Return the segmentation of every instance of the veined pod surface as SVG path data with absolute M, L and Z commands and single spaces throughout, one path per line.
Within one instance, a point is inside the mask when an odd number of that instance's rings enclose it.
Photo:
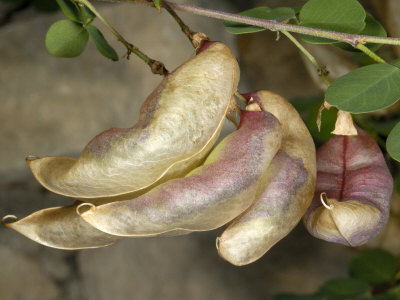
M 200 164 L 209 152 L 219 136 L 233 93 L 236 91 L 239 78 L 239 68 L 236 60 L 227 46 L 218 42 L 207 44 L 201 52 L 164 78 L 160 84 L 150 95 L 142 106 L 138 122 L 131 128 L 113 128 L 104 132 L 93 138 L 85 148 L 78 159 L 67 157 L 28 158 L 27 162 L 36 179 L 46 188 L 56 193 L 80 199 L 101 198 L 129 194 L 177 177 L 183 176 Z
M 81 202 L 77 201 L 74 205 L 62 207 L 56 207 L 40 210 L 20 220 L 12 222 L 6 222 L 9 216 L 4 217 L 3 224 L 40 244 L 51 247 L 60 249 L 71 250 L 102 247 L 110 245 L 120 238 L 103 232 L 93 227 L 83 220 L 76 212 L 76 207 Z
M 388 220 L 390 205 L 390 199 L 393 188 L 393 180 L 380 150 L 374 139 L 361 129 L 357 128 L 358 136 L 336 136 L 332 138 L 319 148 L 317 152 L 317 184 L 313 202 L 304 217 L 305 226 L 312 235 L 321 239 L 350 246 L 359 246 L 369 241 L 379 233 Z
M 255 261 L 265 254 L 270 248 L 283 238 L 298 224 L 313 199 L 316 177 L 316 164 L 315 145 L 309 132 L 297 111 L 287 100 L 274 93 L 267 91 L 259 91 L 243 95 L 245 98 L 260 105 L 263 110 L 271 113 L 281 122 L 283 134 L 282 146 L 268 168 L 264 170 L 264 178 L 260 183 L 254 203 L 241 215 L 234 220 L 217 240 L 217 248 L 220 256 L 235 265 L 245 265 Z
M 115 202 L 96 206 L 80 214 L 85 220 L 98 229 L 111 234 L 123 236 L 148 236 L 176 230 L 199 231 L 212 230 L 225 224 L 241 213 L 253 202 L 259 182 L 268 166 L 281 145 L 282 130 L 278 120 L 270 113 L 258 111 L 246 111 L 241 113 L 241 122 L 238 130 L 226 137 L 210 154 L 203 165 L 193 170 L 184 178 L 171 180 L 154 188 L 147 193 L 131 200 Z

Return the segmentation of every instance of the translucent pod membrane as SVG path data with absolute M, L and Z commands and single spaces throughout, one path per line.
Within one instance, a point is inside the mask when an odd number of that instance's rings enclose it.
M 316 237 L 328 241 L 343 244 L 349 246 L 359 246 L 369 241 L 379 233 L 385 225 L 388 219 L 390 207 L 390 199 L 393 188 L 393 180 L 379 147 L 372 137 L 359 128 L 357 136 L 336 136 L 332 138 L 319 148 L 317 152 L 317 166 L 318 170 L 316 190 L 312 204 L 304 217 L 304 222 L 309 232 Z
M 298 224 L 312 200 L 316 178 L 316 164 L 315 147 L 312 138 L 298 113 L 288 101 L 278 95 L 268 91 L 259 91 L 243 95 L 252 103 L 258 103 L 264 111 L 272 113 L 281 123 L 283 134 L 281 148 L 268 167 L 264 171 L 263 179 L 259 184 L 254 203 L 242 214 L 234 220 L 217 240 L 217 248 L 220 256 L 236 266 L 245 265 L 255 261 L 265 254 L 270 248 L 283 238 Z
M 160 84 L 148 97 L 141 108 L 139 120 L 132 128 L 112 128 L 93 138 L 85 148 L 78 159 L 66 157 L 27 158 L 27 162 L 33 174 L 41 184 L 52 192 L 80 199 L 101 198 L 129 194 L 186 174 L 200 164 L 209 152 L 219 136 L 232 96 L 236 90 L 239 78 L 239 70 L 237 62 L 228 47 L 221 43 L 215 42 L 209 44 L 197 55 L 165 77 Z
M 81 213 L 82 218 L 93 226 L 102 231 L 119 236 L 149 236 L 172 231 L 198 231 L 211 230 L 225 224 L 244 211 L 252 203 L 262 176 L 281 145 L 282 131 L 279 122 L 272 114 L 260 111 L 242 112 L 240 126 L 237 130 L 225 138 L 210 154 L 203 165 L 193 170 L 184 178 L 171 180 L 154 188 L 146 194 L 127 201 L 120 201 L 94 207 Z
M 63 207 L 54 207 L 38 211 L 18 221 L 15 216 L 5 216 L 2 221 L 4 225 L 16 231 L 38 243 L 47 246 L 60 249 L 71 250 L 102 247 L 110 245 L 120 238 L 119 237 L 107 234 L 93 227 L 86 222 L 76 213 L 76 208 L 80 203 L 78 200 L 74 205 Z

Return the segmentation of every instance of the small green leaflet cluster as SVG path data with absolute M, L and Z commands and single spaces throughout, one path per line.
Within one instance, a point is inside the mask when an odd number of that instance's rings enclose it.
M 282 294 L 274 296 L 272 300 L 379 300 L 393 300 L 400 299 L 400 275 L 398 262 L 394 256 L 389 253 L 379 249 L 374 250 L 368 250 L 351 260 L 348 267 L 349 278 L 332 279 L 323 284 L 315 294 L 311 295 Z
M 283 7 L 274 9 L 266 7 L 258 7 L 239 13 L 240 15 L 280 22 L 286 22 L 307 27 L 329 30 L 346 33 L 387 37 L 386 32 L 382 25 L 369 14 L 364 9 L 357 0 L 309 0 L 302 7 L 294 8 Z M 373 64 L 361 67 L 339 78 L 328 87 L 325 97 L 326 101 L 331 105 L 353 114 L 359 114 L 377 111 L 391 106 L 400 99 L 400 59 L 389 64 Z M 400 116 L 395 122 L 390 124 L 390 132 L 384 135 L 388 136 L 386 147 L 388 152 L 395 160 L 400 161 Z M 240 23 L 224 21 L 224 25 L 227 31 L 233 34 L 240 34 L 258 32 L 267 29 Z M 347 51 L 360 51 L 345 43 L 313 36 L 299 35 L 306 42 L 316 44 L 329 44 Z M 381 45 L 376 44 L 365 44 L 372 51 L 377 51 Z
M 95 16 L 91 10 L 73 0 L 56 0 L 62 11 L 69 19 L 60 20 L 52 24 L 47 33 L 45 42 L 47 51 L 52 55 L 59 57 L 65 57 L 69 58 L 79 56 L 84 50 L 90 36 L 99 52 L 104 56 L 114 61 L 118 61 L 118 55 L 115 50 L 111 47 L 105 39 L 100 30 L 91 24 L 95 17 Z

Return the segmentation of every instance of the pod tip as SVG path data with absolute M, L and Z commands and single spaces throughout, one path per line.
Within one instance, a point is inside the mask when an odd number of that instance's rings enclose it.
M 8 215 L 4 216 L 1 220 L 1 222 L 4 226 L 8 226 L 7 225 L 15 222 L 19 220 L 18 219 L 15 215 Z
M 83 203 L 82 203 L 76 207 L 76 213 L 80 216 L 81 216 L 86 213 L 87 213 L 92 210 L 95 209 L 95 205 L 91 203 L 85 203 L 87 202 Z

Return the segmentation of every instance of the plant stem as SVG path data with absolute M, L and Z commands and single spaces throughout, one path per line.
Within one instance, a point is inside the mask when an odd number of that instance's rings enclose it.
M 301 45 L 293 35 L 288 32 L 284 30 L 280 31 L 293 42 L 311 62 L 317 69 L 319 75 L 327 86 L 331 85 L 329 81 L 326 77 L 327 73 L 324 67 L 320 66 L 319 64 L 313 55 L 306 49 Z
M 130 53 L 134 53 L 136 55 L 146 63 L 148 64 L 151 69 L 152 73 L 167 76 L 168 72 L 163 63 L 150 58 L 135 46 L 127 41 L 107 22 L 99 13 L 91 3 L 87 0 L 77 0 L 87 6 L 96 16 L 110 31 L 126 48 L 128 52 L 127 53 L 127 57 L 129 58 Z
M 384 64 L 386 63 L 386 61 L 372 51 L 367 47 L 361 43 L 357 45 L 356 48 L 360 50 L 371 58 L 375 61 L 379 63 Z
M 78 3 L 80 14 L 82 18 L 84 25 L 84 26 L 88 25 L 87 22 L 86 14 L 85 12 L 84 5 L 80 3 Z
M 182 20 L 176 13 L 169 4 L 165 1 L 161 1 L 161 5 L 163 8 L 167 10 L 167 11 L 174 19 L 180 27 L 182 31 L 187 37 L 190 41 L 193 47 L 196 48 L 197 46 L 193 40 L 194 32 L 193 33 L 190 29 Z
M 352 34 L 338 32 L 327 30 L 312 28 L 291 24 L 280 23 L 275 21 L 255 18 L 214 10 L 183 4 L 180 4 L 165 0 L 163 1 L 175 9 L 192 13 L 198 15 L 224 20 L 237 22 L 255 26 L 268 29 L 272 31 L 280 31 L 285 30 L 289 32 L 293 32 L 312 36 L 326 38 L 347 43 L 354 47 L 360 44 L 367 43 L 377 43 L 393 45 L 400 45 L 400 38 L 395 38 L 371 36 Z M 128 2 L 150 4 L 147 0 L 101 0 L 107 2 Z

